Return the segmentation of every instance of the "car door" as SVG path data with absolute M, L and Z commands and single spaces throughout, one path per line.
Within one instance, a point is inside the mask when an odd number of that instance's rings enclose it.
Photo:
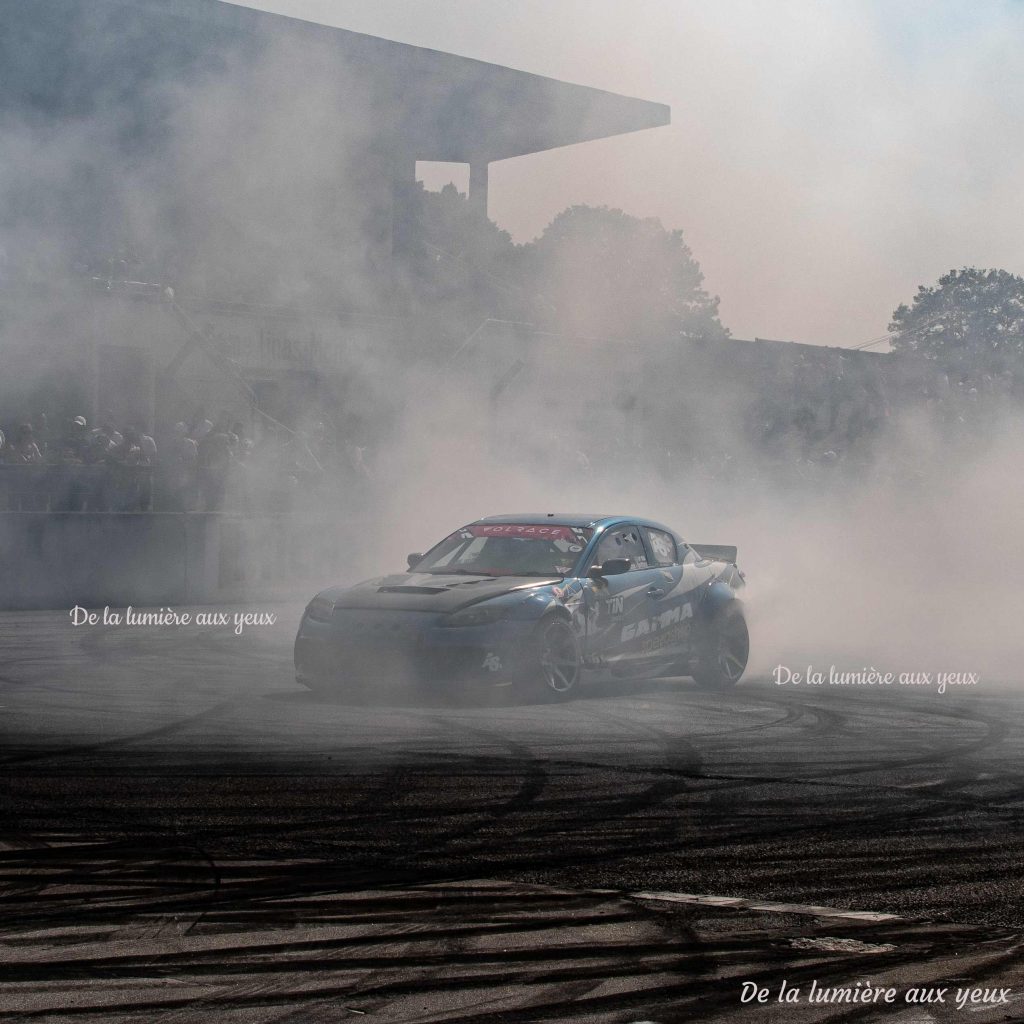
M 649 565 L 649 555 L 640 525 L 627 523 L 610 527 L 602 534 L 590 564 L 601 564 L 613 558 L 629 558 L 631 565 L 630 571 L 589 581 L 585 596 L 587 619 L 585 653 L 588 662 L 628 670 L 642 671 L 644 662 L 650 656 L 644 640 L 650 632 L 649 613 L 652 598 L 649 591 L 663 585 L 663 571 Z
M 678 543 L 671 533 L 645 525 L 643 531 L 650 554 L 650 564 L 660 575 L 648 590 L 648 633 L 645 641 L 646 653 L 652 669 L 664 667 L 688 657 L 691 652 L 693 621 L 703 586 L 713 574 L 696 566 L 696 558 L 685 544 Z

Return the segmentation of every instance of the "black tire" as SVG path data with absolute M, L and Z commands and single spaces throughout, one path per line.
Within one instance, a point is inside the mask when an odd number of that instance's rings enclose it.
M 733 687 L 743 675 L 749 656 L 749 635 L 746 622 L 741 609 L 736 603 L 730 603 L 718 613 L 709 627 L 701 644 L 698 664 L 693 672 L 693 678 L 702 689 L 723 690 Z
M 578 639 L 568 620 L 560 616 L 550 616 L 539 623 L 534 635 L 532 647 L 526 668 L 526 679 L 527 689 L 541 699 L 554 700 L 565 700 L 578 688 L 582 671 L 582 654 Z

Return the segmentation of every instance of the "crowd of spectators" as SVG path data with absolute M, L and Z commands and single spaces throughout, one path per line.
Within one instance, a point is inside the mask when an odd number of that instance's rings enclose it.
M 844 474 L 850 477 L 900 448 L 899 433 L 915 415 L 933 440 L 948 448 L 983 437 L 998 409 L 1024 406 L 1019 378 L 1007 373 L 962 373 L 933 368 L 898 377 L 886 371 L 900 364 L 855 362 L 837 371 L 823 362 L 801 357 L 760 376 L 713 380 L 691 379 L 688 388 L 665 388 L 661 402 L 627 395 L 620 408 L 623 429 L 589 430 L 582 423 L 554 439 L 537 436 L 538 451 L 518 428 L 510 452 L 492 444 L 492 455 L 513 465 L 534 460 L 550 475 L 579 483 L 592 477 L 597 467 L 638 483 L 652 473 L 670 481 L 697 477 L 733 482 L 762 480 L 782 484 Z M 253 429 L 225 411 L 211 420 L 200 408 L 153 436 L 107 412 L 92 423 L 76 412 L 54 426 L 44 413 L 0 424 L 0 511 L 185 512 L 288 513 L 300 507 L 354 513 L 366 510 L 373 473 L 366 449 L 312 416 L 297 430 L 257 414 Z
M 43 412 L 0 430 L 0 511 L 106 512 L 189 511 L 289 512 L 299 497 L 306 502 L 328 501 L 343 488 L 349 495 L 371 476 L 365 448 L 330 437 L 323 423 L 315 420 L 308 430 L 295 431 L 273 422 L 265 427 L 258 442 L 251 438 L 243 423 L 225 412 L 212 421 L 201 412 L 176 423 L 158 440 L 133 425 L 119 425 L 112 413 L 105 413 L 93 427 L 81 413 L 68 417 L 62 429 L 54 429 Z
M 751 373 L 695 372 L 681 382 L 643 391 L 628 388 L 615 400 L 596 405 L 588 423 L 544 441 L 544 454 L 565 481 L 582 484 L 598 475 L 619 481 L 626 490 L 652 482 L 715 481 L 738 488 L 819 486 L 827 481 L 858 483 L 868 473 L 881 471 L 911 477 L 926 470 L 924 461 L 941 452 L 969 454 L 992 437 L 992 426 L 1001 413 L 1024 409 L 1022 382 L 1010 373 L 972 373 L 894 362 L 851 360 L 837 372 L 834 364 L 809 358 Z M 501 457 L 511 459 L 524 448 L 519 440 L 502 451 Z
M 0 430 L 0 508 L 24 511 L 80 511 L 85 509 L 105 511 L 140 511 L 152 508 L 152 469 L 158 453 L 153 438 L 130 425 L 118 430 L 109 414 L 91 429 L 84 415 L 73 415 L 60 430 L 53 428 L 45 412 L 16 423 L 4 439 Z
M 903 364 L 855 364 L 837 369 L 820 360 L 801 359 L 762 375 L 758 380 L 718 380 L 692 392 L 682 401 L 675 417 L 679 430 L 661 431 L 661 460 L 667 476 L 693 470 L 707 476 L 723 478 L 758 477 L 785 482 L 802 478 L 814 480 L 844 472 L 854 476 L 904 444 L 907 425 L 914 422 L 929 439 L 948 450 L 984 439 L 995 415 L 1002 411 L 1024 405 L 1018 380 L 1010 373 L 968 373 L 929 367 L 908 372 Z

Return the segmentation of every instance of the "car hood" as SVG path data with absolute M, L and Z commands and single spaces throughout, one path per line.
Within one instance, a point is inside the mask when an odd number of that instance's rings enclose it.
M 323 591 L 321 596 L 333 601 L 336 608 L 437 612 L 441 614 L 451 613 L 478 602 L 521 590 L 525 599 L 528 590 L 560 583 L 563 577 L 509 576 L 496 577 L 460 575 L 439 575 L 423 573 L 405 573 L 369 580 L 349 588 L 333 588 Z

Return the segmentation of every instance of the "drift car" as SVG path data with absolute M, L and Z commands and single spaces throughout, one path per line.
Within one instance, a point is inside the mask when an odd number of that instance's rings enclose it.
M 644 519 L 615 516 L 529 514 L 488 517 L 458 529 L 426 553 L 408 555 L 408 572 L 370 580 L 349 588 L 330 588 L 316 595 L 305 610 L 294 646 L 297 681 L 313 689 L 396 680 L 436 687 L 455 680 L 522 686 L 538 695 L 567 697 L 586 677 L 692 675 L 701 686 L 719 690 L 736 684 L 746 667 L 749 650 L 748 631 L 737 594 L 745 579 L 736 566 L 736 548 L 687 543 L 668 527 Z

